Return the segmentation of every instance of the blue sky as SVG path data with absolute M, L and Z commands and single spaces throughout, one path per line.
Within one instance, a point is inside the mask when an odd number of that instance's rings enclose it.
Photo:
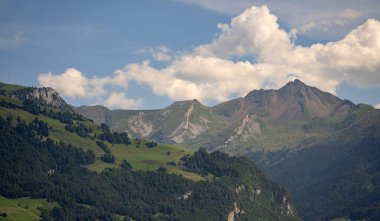
M 32 86 L 52 86 L 70 103 L 76 105 L 90 105 L 99 104 L 114 108 L 141 109 L 162 108 L 177 100 L 197 98 L 205 104 L 211 105 L 238 96 L 243 96 L 251 90 L 263 88 L 278 88 L 291 79 L 299 78 L 306 83 L 334 93 L 340 97 L 359 103 L 380 104 L 380 2 L 375 0 L 360 1 L 335 0 L 322 3 L 313 0 L 302 2 L 290 0 L 285 4 L 279 0 L 265 1 L 183 0 L 149 1 L 145 0 L 113 1 L 106 4 L 102 1 L 17 1 L 0 0 L 0 81 Z

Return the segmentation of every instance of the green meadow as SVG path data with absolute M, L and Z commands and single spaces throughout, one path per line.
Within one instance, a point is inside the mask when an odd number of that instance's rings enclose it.
M 49 202 L 44 199 L 39 199 L 23 198 L 9 199 L 4 197 L 0 195 L 0 220 L 15 221 L 36 221 L 40 220 L 40 212 L 39 208 L 51 209 L 58 206 L 58 203 Z M 2 214 L 6 214 L 6 217 L 2 216 Z

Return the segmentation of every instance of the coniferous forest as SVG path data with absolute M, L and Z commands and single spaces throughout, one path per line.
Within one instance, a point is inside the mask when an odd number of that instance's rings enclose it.
M 42 220 L 195 220 L 226 220 L 229 214 L 237 207 L 243 212 L 234 214 L 241 220 L 299 220 L 296 211 L 287 192 L 265 177 L 249 159 L 230 157 L 224 153 L 218 152 L 210 154 L 201 149 L 193 155 L 183 157 L 183 164 L 184 170 L 210 177 L 208 180 L 196 182 L 167 172 L 165 168 L 160 168 L 156 171 L 142 171 L 134 170 L 128 162 L 124 160 L 119 167 L 106 169 L 101 172 L 90 171 L 85 166 L 94 163 L 97 157 L 92 150 L 85 151 L 73 145 L 52 139 L 48 137 L 52 126 L 42 120 L 37 116 L 48 116 L 66 123 L 65 129 L 80 136 L 95 139 L 89 135 L 90 131 L 84 124 L 80 123 L 81 117 L 70 113 L 62 114 L 46 111 L 38 105 L 24 102 L 23 107 L 2 101 L 3 108 L 15 110 L 19 109 L 28 110 L 36 117 L 28 123 L 20 117 L 15 118 L 11 115 L 0 119 L 0 152 L 2 165 L 0 169 L 0 194 L 8 198 L 30 197 L 37 199 L 42 198 L 52 202 L 56 202 L 60 205 L 50 210 L 40 208 Z M 107 126 L 102 125 L 97 128 L 103 131 L 96 136 L 96 143 L 105 153 L 100 159 L 109 163 L 115 163 L 115 158 L 104 142 L 124 144 L 126 149 L 131 141 L 126 133 L 112 133 Z M 155 142 L 147 142 L 148 148 L 159 148 Z

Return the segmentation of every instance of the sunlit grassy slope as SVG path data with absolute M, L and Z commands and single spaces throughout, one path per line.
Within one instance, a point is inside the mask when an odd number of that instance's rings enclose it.
M 0 220 L 15 221 L 37 221 L 41 219 L 40 216 L 41 211 L 37 209 L 40 208 L 51 209 L 58 206 L 58 203 L 49 202 L 44 199 L 19 198 L 13 199 L 8 199 L 0 195 L 0 214 L 5 213 L 7 214 L 7 217 L 0 216 Z
M 68 131 L 64 128 L 66 124 L 54 119 L 40 115 L 36 116 L 26 111 L 19 109 L 13 109 L 2 107 L 0 107 L 0 116 L 5 119 L 8 116 L 12 116 L 14 126 L 17 122 L 17 117 L 19 117 L 27 123 L 32 121 L 35 117 L 49 124 L 49 138 L 59 142 L 61 141 L 67 144 L 71 144 L 84 150 L 93 150 L 97 158 L 95 163 L 87 166 L 86 168 L 99 172 L 107 168 L 112 168 L 119 167 L 123 160 L 127 160 L 131 165 L 133 170 L 156 170 L 161 167 L 166 168 L 168 173 L 177 174 L 182 176 L 185 178 L 197 181 L 207 179 L 197 174 L 188 172 L 183 170 L 180 158 L 191 153 L 187 150 L 177 145 L 161 144 L 160 143 L 155 147 L 149 148 L 144 144 L 148 141 L 141 141 L 139 144 L 131 138 L 133 144 L 127 145 L 106 143 L 112 154 L 116 157 L 116 161 L 112 164 L 103 162 L 99 158 L 105 153 L 91 138 L 84 138 Z M 102 132 L 98 129 L 98 125 L 88 120 L 83 122 L 86 126 L 93 128 L 94 133 L 100 134 Z M 7 100 L 19 105 L 20 101 L 13 99 L 9 99 Z
M 169 174 L 170 173 L 177 174 L 189 179 L 197 181 L 206 179 L 198 174 L 188 172 L 183 170 L 180 158 L 186 155 L 191 154 L 191 152 L 178 145 L 161 144 L 159 143 L 157 147 L 149 148 L 145 145 L 146 141 L 141 141 L 139 145 L 135 140 L 129 145 L 127 146 L 119 144 L 112 145 L 108 143 L 105 144 L 111 149 L 111 153 L 117 158 L 114 164 L 106 163 L 100 160 L 96 160 L 95 164 L 88 165 L 87 168 L 97 171 L 101 171 L 106 168 L 119 167 L 123 160 L 127 160 L 131 165 L 134 170 L 156 170 L 161 167 L 167 168 Z

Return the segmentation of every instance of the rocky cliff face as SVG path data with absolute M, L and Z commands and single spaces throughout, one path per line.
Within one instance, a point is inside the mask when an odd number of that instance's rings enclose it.
M 285 148 L 295 148 L 301 144 L 311 145 L 329 135 L 334 124 L 343 120 L 355 105 L 348 101 L 342 100 L 331 94 L 309 86 L 298 80 L 294 80 L 278 90 L 254 90 L 244 97 L 224 102 L 213 107 L 207 107 L 195 100 L 175 102 L 170 106 L 161 110 L 139 111 L 117 110 L 109 110 L 103 109 L 99 112 L 100 106 L 75 108 L 77 112 L 96 121 L 108 124 L 114 131 L 125 131 L 136 137 L 140 137 L 157 140 L 162 142 L 179 143 L 190 149 L 197 149 L 202 146 L 212 150 L 222 150 L 231 154 L 244 155 L 251 152 L 274 150 L 279 150 Z
M 46 105 L 66 111 L 73 112 L 73 108 L 69 105 L 59 96 L 58 92 L 53 89 L 49 87 L 38 88 L 32 87 L 21 87 L 17 85 L 11 85 L 0 83 L 0 95 L 11 97 L 19 99 L 23 101 L 28 100 L 38 104 Z

